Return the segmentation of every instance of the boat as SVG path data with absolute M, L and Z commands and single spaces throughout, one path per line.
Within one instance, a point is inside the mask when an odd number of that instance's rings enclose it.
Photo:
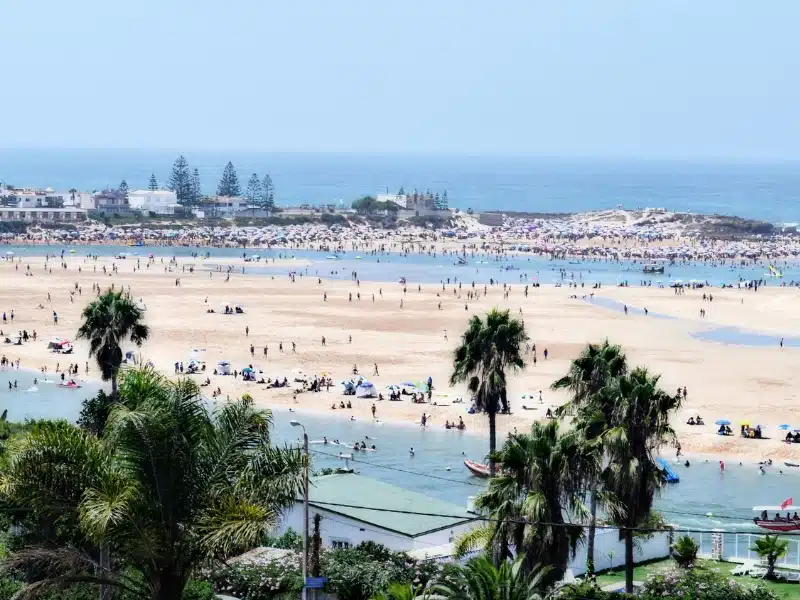
M 800 464 L 796 462 L 789 460 L 785 461 L 784 460 L 784 465 L 788 467 L 800 467 Z
M 339 257 L 335 255 L 330 255 L 325 257 L 327 258 L 325 259 L 330 260 L 339 260 Z
M 643 266 L 643 273 L 664 273 L 666 267 L 662 264 L 648 264 Z
M 783 512 L 790 513 L 800 510 L 800 506 L 791 505 L 791 499 L 779 505 L 773 506 L 757 506 L 753 507 L 753 511 L 760 514 L 753 519 L 756 526 L 770 531 L 781 532 L 787 532 L 800 531 L 800 520 L 791 520 L 787 519 L 783 520 L 769 519 L 771 518 L 763 519 L 764 513 L 769 517 L 770 513 L 778 514 Z
M 489 466 L 485 464 L 469 460 L 464 460 L 464 465 L 474 476 L 487 478 L 490 475 L 489 470 Z
M 665 482 L 670 483 L 676 483 L 680 482 L 680 478 L 673 470 L 670 465 L 665 459 L 661 458 L 657 458 L 657 463 L 663 474 Z
M 57 387 L 75 389 L 77 389 L 82 387 L 80 384 L 72 380 L 65 383 L 61 383 L 57 384 Z
M 467 260 L 461 257 L 457 257 L 457 262 L 453 262 L 454 266 L 464 266 L 468 265 L 468 264 Z

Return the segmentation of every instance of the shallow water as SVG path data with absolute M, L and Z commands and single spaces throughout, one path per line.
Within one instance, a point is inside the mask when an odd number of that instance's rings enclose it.
M 0 256 L 10 251 L 17 257 L 50 255 L 74 250 L 74 256 L 84 257 L 90 254 L 112 257 L 124 252 L 131 256 L 125 260 L 145 259 L 150 253 L 157 257 L 186 257 L 196 253 L 203 255 L 210 252 L 209 265 L 225 265 L 225 259 L 259 254 L 263 260 L 244 265 L 246 272 L 256 274 L 283 274 L 291 270 L 288 266 L 271 267 L 265 259 L 290 257 L 311 261 L 311 266 L 294 269 L 307 275 L 338 279 L 350 279 L 352 272 L 357 272 L 360 279 L 368 281 L 396 281 L 405 276 L 410 283 L 439 283 L 454 278 L 466 284 L 474 281 L 483 285 L 493 279 L 497 282 L 510 284 L 574 282 L 588 286 L 597 282 L 612 286 L 626 281 L 635 286 L 644 280 L 655 285 L 676 280 L 687 282 L 694 280 L 707 282 L 713 286 L 735 283 L 741 280 L 768 279 L 768 285 L 778 285 L 784 281 L 800 281 L 800 262 L 777 263 L 784 275 L 782 279 L 768 278 L 766 267 L 757 265 L 714 265 L 706 263 L 679 264 L 668 266 L 664 274 L 643 274 L 642 268 L 646 261 L 630 261 L 612 262 L 597 260 L 553 260 L 539 256 L 515 255 L 506 260 L 497 261 L 478 256 L 467 258 L 468 266 L 456 266 L 452 255 L 391 254 L 375 255 L 354 251 L 342 254 L 335 260 L 327 259 L 332 253 L 307 250 L 213 248 L 180 246 L 86 246 L 40 245 L 36 246 L 0 246 Z

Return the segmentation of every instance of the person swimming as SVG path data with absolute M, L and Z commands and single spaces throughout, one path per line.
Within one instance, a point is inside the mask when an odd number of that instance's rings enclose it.
M 413 456 L 415 453 L 413 446 L 409 448 L 409 454 Z

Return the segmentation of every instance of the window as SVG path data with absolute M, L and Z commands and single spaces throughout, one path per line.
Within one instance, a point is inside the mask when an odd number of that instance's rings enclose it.
M 351 543 L 349 541 L 343 540 L 331 540 L 331 545 L 333 549 L 347 549 L 351 547 Z

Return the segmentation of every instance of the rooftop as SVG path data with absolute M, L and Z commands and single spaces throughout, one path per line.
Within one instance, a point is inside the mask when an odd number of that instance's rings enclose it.
M 313 478 L 309 490 L 309 504 L 319 509 L 335 513 L 368 524 L 409 537 L 416 537 L 432 532 L 448 528 L 474 520 L 476 515 L 469 513 L 464 506 L 459 506 L 380 481 L 352 473 L 320 476 Z M 430 516 L 389 511 L 411 511 L 443 516 Z

